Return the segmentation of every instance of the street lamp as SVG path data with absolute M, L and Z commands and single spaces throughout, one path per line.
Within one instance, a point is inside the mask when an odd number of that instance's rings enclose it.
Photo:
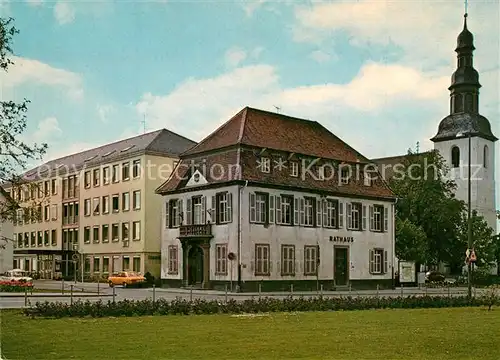
M 462 139 L 465 135 L 468 139 L 468 186 L 467 203 L 468 213 L 467 217 L 468 233 L 468 254 L 471 250 L 472 246 L 472 235 L 471 212 L 471 130 L 466 133 L 459 132 L 456 136 Z M 471 276 L 472 266 L 471 261 L 468 261 L 468 298 L 470 299 L 472 295 L 472 281 Z

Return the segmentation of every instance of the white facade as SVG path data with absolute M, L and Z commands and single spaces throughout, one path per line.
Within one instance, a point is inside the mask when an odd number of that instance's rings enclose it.
M 13 225 L 11 221 L 4 220 L 0 219 L 0 273 L 3 273 L 9 270 L 13 269 L 13 246 L 14 242 L 13 235 Z M 7 200 L 0 190 L 0 202 L 4 202 Z
M 241 258 L 241 279 L 244 287 L 245 282 L 270 281 L 292 281 L 311 280 L 336 281 L 338 286 L 346 286 L 355 281 L 379 280 L 392 281 L 395 252 L 394 218 L 393 203 L 374 200 L 339 197 L 320 196 L 318 194 L 234 185 L 229 187 L 203 190 L 165 196 L 165 204 L 163 212 L 162 261 L 161 279 L 182 279 L 184 266 L 181 241 L 177 238 L 179 234 L 179 228 L 168 228 L 166 213 L 168 201 L 175 199 L 182 207 L 183 219 L 187 218 L 187 204 L 190 198 L 200 196 L 204 198 L 202 207 L 207 211 L 207 216 L 200 221 L 215 222 L 210 215 L 215 213 L 217 206 L 212 204 L 217 193 L 227 192 L 231 199 L 231 223 L 217 225 L 213 223 L 211 230 L 213 237 L 210 241 L 209 264 L 210 281 L 236 281 L 238 277 L 238 263 Z M 348 251 L 336 250 L 347 256 L 345 281 L 337 281 L 335 274 L 336 263 L 334 249 L 344 249 Z M 277 224 L 277 219 L 284 215 L 278 208 L 285 210 L 285 205 L 279 206 L 282 196 L 292 196 L 293 209 L 290 213 L 291 224 Z M 352 220 L 347 211 L 353 203 L 360 203 L 359 212 L 360 231 L 348 229 L 348 225 Z M 334 218 L 331 208 L 322 205 L 328 200 L 338 201 L 339 217 L 335 219 L 337 228 L 324 227 Z M 269 199 L 265 216 L 257 209 L 266 207 L 256 199 L 256 193 L 266 193 Z M 383 231 L 371 231 L 374 219 L 372 205 L 378 205 L 382 212 L 377 213 L 377 224 L 384 227 Z M 312 227 L 305 225 L 309 218 L 305 198 L 310 198 Z M 319 248 L 318 272 L 315 272 L 315 249 Z M 229 253 L 234 253 L 236 257 L 232 264 L 226 260 Z M 178 251 L 177 256 L 170 254 L 170 251 Z M 177 260 L 177 273 L 173 271 Z M 326 217 L 329 210 L 332 216 Z M 260 218 L 265 223 L 258 223 Z

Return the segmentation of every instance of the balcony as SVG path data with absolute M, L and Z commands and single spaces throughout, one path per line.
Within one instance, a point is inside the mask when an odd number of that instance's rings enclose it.
M 179 236 L 180 238 L 191 237 L 212 237 L 211 228 L 211 224 L 199 224 L 197 225 L 181 225 L 180 227 Z

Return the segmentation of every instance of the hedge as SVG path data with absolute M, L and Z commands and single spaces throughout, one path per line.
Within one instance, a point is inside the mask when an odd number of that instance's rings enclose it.
M 155 301 L 151 299 L 141 300 L 123 300 L 115 302 L 111 301 L 105 302 L 76 301 L 72 304 L 48 302 L 38 302 L 32 307 L 24 309 L 24 314 L 31 317 L 48 317 L 52 318 L 75 317 L 107 317 L 159 315 L 229 314 L 310 311 L 325 311 L 382 309 L 464 307 L 471 306 L 491 306 L 486 298 L 475 298 L 469 299 L 465 296 L 459 297 L 425 296 L 413 296 L 392 298 L 374 297 L 321 297 L 307 298 L 301 297 L 280 299 L 267 297 L 263 298 L 239 301 L 232 299 L 225 302 L 198 299 L 190 301 L 179 298 L 170 302 L 162 298 Z M 498 304 L 498 298 L 494 298 L 494 304 Z
M 25 292 L 25 290 L 32 291 L 34 285 L 30 284 L 0 284 L 0 292 Z

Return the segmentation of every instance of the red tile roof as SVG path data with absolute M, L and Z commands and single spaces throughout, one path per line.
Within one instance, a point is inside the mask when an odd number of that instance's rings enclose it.
M 181 161 L 171 178 L 158 188 L 157 193 L 164 194 L 182 189 L 197 168 L 210 184 L 238 180 L 273 185 L 371 197 L 393 198 L 394 195 L 383 179 L 377 179 L 369 186 L 364 185 L 364 171 L 358 171 L 358 176 L 353 176 L 348 184 L 340 184 L 335 170 L 332 176 L 326 174 L 327 180 L 321 180 L 309 174 L 297 177 L 290 176 L 289 163 L 280 171 L 275 168 L 269 173 L 261 173 L 258 163 L 260 150 L 264 149 L 265 156 L 271 158 L 271 165 L 275 164 L 274 160 L 281 158 L 288 162 L 289 155 L 293 153 L 292 160 L 306 161 L 304 165 L 316 158 L 322 158 L 317 165 L 326 164 L 335 167 L 340 163 L 350 163 L 353 169 L 357 166 L 362 168 L 371 162 L 317 122 L 295 118 L 246 107 L 197 145 L 181 155 Z M 313 174 L 318 174 L 318 166 L 314 165 L 311 169 Z M 373 165 L 367 170 L 374 170 Z M 241 172 L 236 172 L 237 167 Z

